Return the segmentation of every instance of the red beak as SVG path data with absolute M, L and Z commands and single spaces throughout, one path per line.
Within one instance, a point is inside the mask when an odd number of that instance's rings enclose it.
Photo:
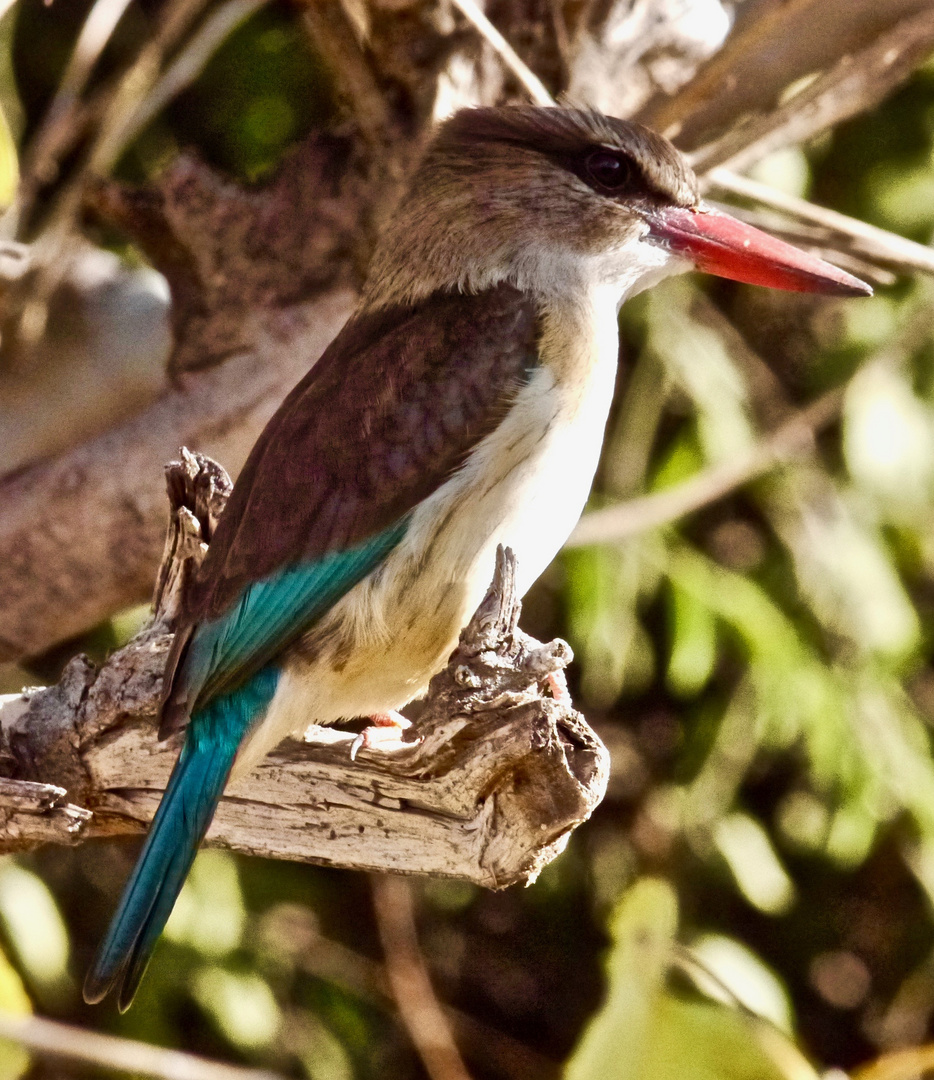
M 729 279 L 788 291 L 811 292 L 839 296 L 870 296 L 873 292 L 869 285 L 832 265 L 719 211 L 704 207 L 693 209 L 666 206 L 646 216 L 651 229 L 647 239 L 693 262 L 700 270 Z

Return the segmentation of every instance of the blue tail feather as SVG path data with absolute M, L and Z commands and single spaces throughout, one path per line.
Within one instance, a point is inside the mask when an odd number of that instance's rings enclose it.
M 119 985 L 118 1005 L 122 1012 L 130 1005 L 157 940 L 169 916 L 216 809 L 243 737 L 262 715 L 274 695 L 280 669 L 269 667 L 259 670 L 242 688 L 216 699 L 192 717 L 184 745 L 155 816 L 141 854 L 84 985 L 84 997 L 90 1004 L 101 1000 L 110 990 Z

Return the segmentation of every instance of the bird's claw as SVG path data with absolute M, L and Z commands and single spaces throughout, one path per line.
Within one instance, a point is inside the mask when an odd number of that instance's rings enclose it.
M 566 675 L 563 669 L 559 669 L 546 676 L 546 682 L 551 692 L 553 699 L 559 704 L 565 707 L 570 707 L 572 703 L 571 697 L 567 683 Z
M 403 742 L 401 738 L 402 732 L 411 726 L 411 721 L 396 711 L 375 714 L 370 717 L 371 723 L 358 734 L 351 744 L 350 755 L 351 760 L 355 760 L 357 754 L 361 748 L 373 749 L 377 748 L 385 752 L 390 752 L 404 748 L 412 744 Z

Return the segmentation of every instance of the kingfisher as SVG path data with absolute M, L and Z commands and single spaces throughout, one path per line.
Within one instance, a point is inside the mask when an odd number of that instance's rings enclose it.
M 164 674 L 160 739 L 185 729 L 182 748 L 130 880 L 84 985 L 84 999 L 94 1004 L 116 988 L 119 1010 L 128 1008 L 231 775 L 244 774 L 285 737 L 300 737 L 310 724 L 371 717 L 363 745 L 377 746 L 380 729 L 399 735 L 402 706 L 423 694 L 431 677 L 442 668 L 492 579 L 498 544 L 517 552 L 517 588 L 522 595 L 558 552 L 583 509 L 596 470 L 617 374 L 619 309 L 623 301 L 672 274 L 696 268 L 722 277 L 782 289 L 852 297 L 872 294 L 863 281 L 702 203 L 697 178 L 671 142 L 639 124 L 580 109 L 529 107 L 463 109 L 439 127 L 378 243 L 358 307 L 340 333 L 272 417 L 248 457 L 187 596 Z

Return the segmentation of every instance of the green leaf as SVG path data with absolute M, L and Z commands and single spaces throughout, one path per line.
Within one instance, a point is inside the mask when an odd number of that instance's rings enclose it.
M 667 990 L 665 979 L 677 927 L 677 901 L 672 887 L 659 879 L 641 879 L 625 894 L 610 921 L 613 943 L 607 962 L 608 989 L 606 1002 L 590 1023 L 566 1067 L 565 1080 L 817 1080 L 816 1072 L 787 1037 L 770 1023 L 741 1010 L 702 1000 L 686 1000 Z
M 711 676 L 716 660 L 716 620 L 709 607 L 692 594 L 673 584 L 669 590 L 670 604 L 670 614 L 673 638 L 666 679 L 669 687 L 678 696 L 688 698 L 697 695 Z

